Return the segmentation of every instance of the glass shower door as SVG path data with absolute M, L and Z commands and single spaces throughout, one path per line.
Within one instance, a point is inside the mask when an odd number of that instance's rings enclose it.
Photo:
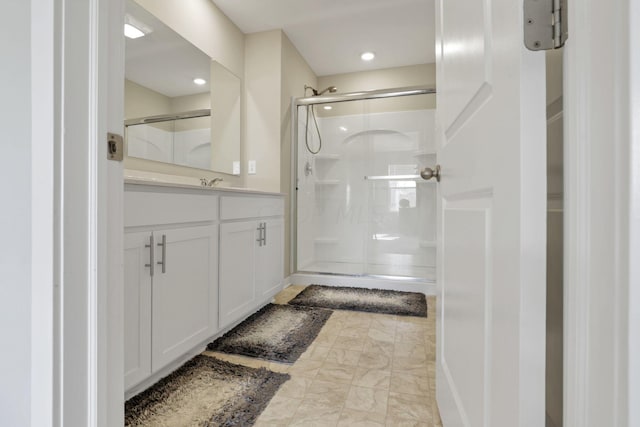
M 435 254 L 436 197 L 434 184 L 419 177 L 419 170 L 435 161 L 433 122 L 433 110 L 421 109 L 403 109 L 403 104 L 389 104 L 388 100 L 370 100 L 369 110 L 376 111 L 369 114 L 369 153 L 367 173 L 364 179 L 367 183 L 369 220 L 365 238 L 366 250 L 364 270 L 366 275 L 435 280 Z
M 301 271 L 362 276 L 390 276 L 423 280 L 435 280 L 435 185 L 419 178 L 419 170 L 435 162 L 433 138 L 433 110 L 426 107 L 426 94 L 393 99 L 349 101 L 333 104 L 331 109 L 324 109 L 322 105 L 314 106 L 322 145 L 313 119 L 307 124 L 306 106 L 298 106 L 297 245 L 297 269 Z

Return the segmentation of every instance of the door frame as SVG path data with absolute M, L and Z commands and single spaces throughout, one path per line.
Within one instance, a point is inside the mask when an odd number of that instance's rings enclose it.
M 31 395 L 32 422 L 42 421 L 41 425 L 70 425 L 62 408 L 62 400 L 73 401 L 91 416 L 87 425 L 116 425 L 121 421 L 123 396 L 122 375 L 122 165 L 107 162 L 100 144 L 107 128 L 121 134 L 123 58 L 123 42 L 119 30 L 123 15 L 123 0 L 90 0 L 91 20 L 87 23 L 83 16 L 69 15 L 62 30 L 61 15 L 66 2 L 59 0 L 50 5 L 46 1 L 32 0 L 32 64 L 40 64 L 45 68 L 33 68 L 33 98 L 53 100 L 50 107 L 34 107 L 34 145 L 41 157 L 34 156 L 32 165 L 43 165 L 45 171 L 34 168 L 33 198 L 49 207 L 32 215 L 33 230 L 40 230 L 52 244 L 53 250 L 44 250 L 41 239 L 31 255 L 45 256 L 45 265 L 34 265 L 33 272 L 40 274 L 49 267 L 54 271 L 54 283 L 62 284 L 64 262 L 60 258 L 72 259 L 71 230 L 62 229 L 60 214 L 75 208 L 91 219 L 81 238 L 94 255 L 91 259 L 81 255 L 77 262 L 87 267 L 94 298 L 84 302 L 86 310 L 82 318 L 74 320 L 92 326 L 83 337 L 85 360 L 93 369 L 92 381 L 85 390 L 75 391 L 63 389 L 64 377 L 74 375 L 61 369 L 60 355 L 79 349 L 61 342 L 61 329 L 38 328 L 49 318 L 58 318 L 57 326 L 65 328 L 58 317 L 62 305 L 50 288 L 39 295 L 34 273 L 32 308 L 32 343 L 32 374 L 43 371 L 54 387 Z M 616 346 L 611 350 L 615 381 L 611 390 L 599 390 L 601 396 L 614 395 L 619 403 L 613 408 L 620 426 L 640 423 L 640 408 L 627 404 L 640 398 L 640 267 L 628 261 L 640 256 L 640 108 L 640 41 L 632 36 L 632 29 L 640 26 L 640 6 L 628 0 L 610 5 L 596 0 L 574 1 L 569 11 L 571 32 L 565 53 L 565 110 L 567 117 L 565 128 L 566 223 L 565 312 L 565 425 L 582 425 L 599 406 L 590 404 L 586 391 L 594 388 L 587 375 L 589 371 L 588 338 L 592 338 L 588 317 L 597 302 L 590 299 L 591 282 L 589 273 L 607 263 L 588 256 L 598 248 L 598 231 L 604 228 L 611 233 L 620 269 L 611 282 L 616 312 L 611 324 Z M 60 178 L 78 166 L 61 161 L 62 154 L 77 147 L 86 147 L 86 138 L 62 138 L 60 115 L 74 96 L 88 95 L 94 124 L 88 139 L 93 147 L 88 168 L 78 171 L 77 177 L 91 183 L 89 192 L 82 195 L 82 202 L 70 204 L 59 195 L 68 182 Z M 62 36 L 78 34 L 91 37 L 92 47 L 76 61 L 87 60 L 93 64 L 90 88 L 80 94 L 60 84 Z M 591 185 L 590 176 L 599 171 L 617 183 L 611 222 L 592 221 L 593 215 L 581 208 L 612 191 Z M 595 115 L 594 95 L 602 96 L 600 75 L 609 76 L 616 83 L 615 90 L 598 99 L 598 108 L 610 107 L 621 113 L 614 118 Z M 618 129 L 612 140 L 597 140 L 584 130 L 586 123 Z M 55 119 L 45 125 L 56 130 L 48 142 L 36 143 L 37 135 L 44 136 L 42 119 L 35 121 L 38 112 Z M 594 151 L 605 146 L 614 148 L 616 154 L 603 161 Z M 52 187 L 40 185 L 43 174 L 55 180 Z M 614 9 L 615 16 L 600 12 L 603 8 Z M 34 354 L 41 348 L 51 359 Z M 41 80 L 43 69 L 49 78 L 46 83 Z M 589 73 L 594 67 L 604 74 Z M 46 414 L 52 412 L 56 416 L 48 420 Z
M 31 0 L 30 24 L 31 28 L 32 142 L 32 223 L 31 373 L 30 425 L 47 426 L 109 426 L 122 424 L 124 412 L 123 363 L 123 334 L 122 213 L 123 171 L 121 163 L 107 161 L 106 137 L 107 131 L 123 134 L 124 43 L 122 28 L 124 17 L 124 0 L 90 0 L 82 2 Z
M 636 260 L 640 258 L 640 76 L 640 42 L 634 29 L 640 25 L 640 6 L 631 0 L 608 3 L 597 0 L 579 0 L 569 4 L 569 38 L 564 51 L 565 149 L 564 161 L 565 185 L 565 258 L 564 425 L 589 427 L 599 425 L 631 426 L 640 424 L 640 408 L 629 403 L 640 400 L 640 267 Z

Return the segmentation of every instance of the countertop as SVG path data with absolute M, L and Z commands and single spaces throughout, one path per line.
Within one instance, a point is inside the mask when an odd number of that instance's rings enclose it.
M 174 188 L 179 188 L 206 191 L 245 193 L 251 194 L 283 196 L 285 193 L 265 191 L 257 189 L 241 187 L 231 187 L 222 185 L 206 186 L 201 185 L 198 178 L 148 173 L 140 174 L 134 174 L 125 172 L 124 178 L 124 182 L 127 186 L 131 185 L 152 186 Z

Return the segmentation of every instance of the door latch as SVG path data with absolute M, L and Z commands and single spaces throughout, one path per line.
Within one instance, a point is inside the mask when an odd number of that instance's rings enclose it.
M 108 147 L 107 158 L 110 160 L 119 161 L 123 161 L 123 153 L 124 149 L 123 142 L 123 137 L 120 135 L 112 133 L 107 134 L 108 143 Z

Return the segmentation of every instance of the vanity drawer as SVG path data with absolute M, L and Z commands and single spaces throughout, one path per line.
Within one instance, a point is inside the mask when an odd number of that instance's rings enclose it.
M 284 199 L 280 196 L 237 196 L 231 197 L 222 195 L 221 199 L 220 220 L 226 220 L 252 218 L 259 217 L 280 216 L 284 216 Z
M 125 191 L 124 198 L 124 226 L 128 227 L 197 222 L 203 222 L 218 221 L 218 196 L 210 193 L 197 194 L 191 193 L 138 191 Z

